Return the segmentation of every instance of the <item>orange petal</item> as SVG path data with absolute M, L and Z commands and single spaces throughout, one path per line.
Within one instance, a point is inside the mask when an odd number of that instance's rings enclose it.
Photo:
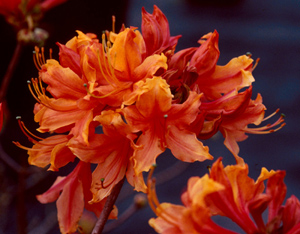
M 203 161 L 208 159 L 212 160 L 214 158 L 209 154 L 209 150 L 207 146 L 203 146 L 202 142 L 197 139 L 196 134 L 186 130 L 180 130 L 175 126 L 171 125 L 173 126 L 169 126 L 169 130 L 167 135 L 166 136 L 166 140 L 168 148 L 170 148 L 174 156 L 180 160 L 186 162 Z
M 64 98 L 77 99 L 84 96 L 86 92 L 83 85 L 84 83 L 80 77 L 73 71 L 69 68 L 65 68 L 60 65 L 56 60 L 51 59 L 46 61 L 48 62 L 43 65 L 41 73 L 40 71 L 40 76 L 43 81 L 48 84 L 47 90 L 51 93 L 53 97 L 58 98 Z
M 142 61 L 142 57 L 140 49 L 140 47 L 134 40 L 137 35 L 134 31 L 128 28 L 126 28 L 126 29 L 118 34 L 112 47 L 109 52 L 112 66 L 123 75 L 123 76 L 126 80 L 130 79 L 130 77 L 135 68 L 140 65 Z
M 62 233 L 72 233 L 77 230 L 78 222 L 82 214 L 84 207 L 84 200 L 82 182 L 75 177 L 70 180 L 65 186 L 60 196 L 57 201 L 57 209 L 59 226 Z

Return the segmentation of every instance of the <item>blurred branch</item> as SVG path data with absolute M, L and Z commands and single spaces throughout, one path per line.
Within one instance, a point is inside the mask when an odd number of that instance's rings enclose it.
M 5 163 L 12 169 L 17 173 L 20 174 L 23 169 L 20 165 L 11 158 L 4 150 L 2 146 L 2 144 L 0 144 L 0 156 L 1 160 Z
M 122 224 L 136 212 L 141 209 L 145 207 L 148 203 L 147 202 L 147 198 L 145 194 L 140 193 L 140 194 L 135 195 L 134 200 L 134 201 L 118 218 L 118 219 L 111 222 L 106 225 L 103 232 L 106 233 L 108 233 Z
M 23 43 L 19 41 L 18 41 L 17 45 L 14 51 L 13 57 L 12 57 L 6 72 L 2 80 L 1 86 L 0 89 L 0 102 L 4 102 L 2 101 L 5 100 L 6 93 L 12 76 L 14 71 L 15 70 L 19 60 L 23 47 Z

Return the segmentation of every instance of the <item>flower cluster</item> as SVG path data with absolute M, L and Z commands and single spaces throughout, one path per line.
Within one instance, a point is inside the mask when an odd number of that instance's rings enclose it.
M 182 194 L 181 198 L 183 205 L 175 205 L 168 203 L 159 203 L 156 196 L 153 179 L 149 178 L 149 191 L 148 195 L 151 206 L 159 218 L 152 218 L 148 223 L 159 233 L 185 233 L 234 234 L 235 232 L 225 229 L 214 222 L 211 217 L 217 215 L 226 216 L 236 223 L 246 233 L 279 233 L 294 234 L 299 233 L 300 227 L 300 201 L 293 195 L 287 199 L 284 207 L 282 204 L 285 198 L 287 189 L 283 181 L 285 175 L 285 171 L 269 171 L 265 168 L 262 168 L 261 173 L 256 181 L 248 177 L 248 165 L 232 165 L 224 167 L 220 157 L 213 165 L 209 173 L 200 178 L 196 177 L 190 178 L 187 185 L 187 191 Z M 263 213 L 268 207 L 268 212 L 266 224 L 264 221 Z M 265 190 L 264 181 L 268 180 Z
M 217 30 L 200 38 L 198 48 L 188 48 L 175 53 L 175 48 L 180 36 L 171 36 L 167 19 L 156 5 L 152 14 L 142 10 L 142 23 L 141 32 L 135 27 L 122 27 L 119 33 L 115 33 L 114 22 L 112 31 L 103 33 L 99 40 L 95 34 L 81 32 L 65 44 L 59 44 L 59 61 L 51 58 L 45 61 L 44 52 L 36 48 L 34 60 L 39 70 L 39 77 L 28 82 L 29 89 L 38 103 L 34 106 L 35 121 L 39 123 L 38 131 L 44 133 L 49 132 L 54 134 L 44 139 L 31 135 L 19 119 L 20 126 L 33 144 L 33 148 L 27 148 L 16 142 L 18 146 L 28 150 L 30 164 L 42 167 L 50 165 L 48 170 L 55 171 L 78 158 L 79 163 L 70 175 L 63 177 L 59 177 L 51 188 L 37 198 L 44 203 L 57 200 L 60 228 L 63 233 L 75 232 L 77 223 L 84 208 L 90 210 L 99 215 L 105 201 L 115 185 L 125 177 L 135 190 L 144 192 L 148 190 L 143 178 L 143 172 L 148 172 L 158 156 L 168 148 L 177 159 L 187 162 L 202 161 L 213 158 L 200 140 L 209 138 L 219 131 L 223 134 L 227 148 L 233 153 L 239 166 L 245 167 L 243 159 L 238 156 L 239 150 L 237 142 L 247 139 L 247 133 L 259 134 L 273 132 L 283 127 L 283 116 L 279 117 L 275 123 L 255 128 L 248 128 L 249 124 L 259 125 L 264 120 L 272 116 L 264 117 L 266 109 L 259 94 L 255 100 L 251 100 L 253 79 L 252 72 L 255 66 L 250 55 L 243 55 L 233 59 L 224 66 L 217 65 L 219 55 Z M 90 164 L 96 164 L 95 170 L 91 170 Z M 116 208 L 111 215 L 116 217 Z M 67 201 L 68 206 L 63 205 Z

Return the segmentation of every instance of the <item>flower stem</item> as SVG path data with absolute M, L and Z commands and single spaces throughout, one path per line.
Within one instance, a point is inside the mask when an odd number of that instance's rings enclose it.
M 23 47 L 23 43 L 19 41 L 18 41 L 17 45 L 14 51 L 13 57 L 12 57 L 6 72 L 3 78 L 0 89 L 0 102 L 3 102 L 5 98 L 7 89 L 12 76 L 14 71 L 15 70 L 19 60 Z
M 109 215 L 111 212 L 118 196 L 119 194 L 125 179 L 125 177 L 115 185 L 107 199 L 102 212 L 101 213 L 99 218 L 95 225 L 94 230 L 93 228 L 92 234 L 101 234 L 104 228 L 104 226 L 108 219 Z

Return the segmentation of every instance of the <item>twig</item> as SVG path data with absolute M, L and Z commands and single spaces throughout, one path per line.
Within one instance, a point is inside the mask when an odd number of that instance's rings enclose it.
M 14 71 L 15 70 L 18 63 L 21 52 L 23 48 L 23 43 L 19 41 L 18 42 L 16 48 L 15 48 L 13 56 L 10 62 L 6 72 L 3 78 L 0 89 L 0 102 L 4 102 L 3 101 L 5 98 L 7 89 L 12 76 Z
M 1 143 L 0 144 L 0 159 L 4 160 L 2 161 L 4 162 L 12 169 L 17 173 L 20 174 L 23 169 L 20 165 L 9 156 L 4 150 Z
M 133 203 L 118 217 L 118 219 L 111 222 L 106 225 L 103 232 L 106 233 L 108 233 L 122 224 L 134 214 L 134 213 L 143 208 L 146 207 L 147 203 L 147 198 L 145 194 L 140 193 L 140 194 L 135 195 Z
M 101 234 L 104 228 L 104 226 L 108 219 L 108 217 L 112 210 L 117 198 L 119 194 L 125 179 L 125 177 L 120 181 L 118 182 L 112 190 L 110 195 L 108 197 L 104 206 L 103 211 L 102 211 L 98 220 L 95 225 L 94 230 L 93 228 L 92 234 Z

